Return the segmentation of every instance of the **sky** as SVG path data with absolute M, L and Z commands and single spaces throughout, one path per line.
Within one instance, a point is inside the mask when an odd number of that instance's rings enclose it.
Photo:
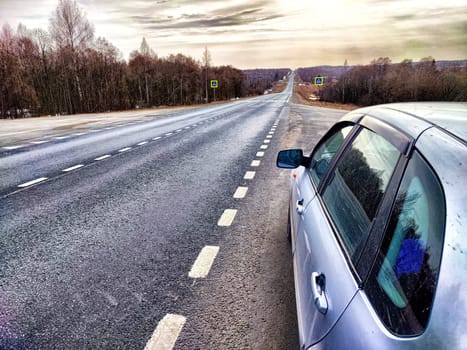
M 77 0 L 89 21 L 94 25 L 96 37 L 105 37 L 121 51 L 124 59 L 128 59 L 130 52 L 139 48 L 143 36 L 158 56 L 181 53 L 200 60 L 206 45 L 210 51 L 213 65 L 231 65 L 238 68 L 293 68 L 323 65 L 342 65 L 346 59 L 349 65 L 369 63 L 374 58 L 389 56 L 395 63 L 407 58 L 417 61 L 424 57 L 431 56 L 438 60 L 447 59 L 467 59 L 467 1 L 461 0 L 221 0 Z M 0 0 L 0 26 L 7 22 L 15 29 L 20 22 L 29 29 L 38 28 L 47 29 L 50 17 L 58 4 L 58 0 Z

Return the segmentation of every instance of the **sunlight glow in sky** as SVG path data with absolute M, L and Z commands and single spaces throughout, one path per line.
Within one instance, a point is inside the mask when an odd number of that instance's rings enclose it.
M 295 67 L 322 65 L 342 65 L 347 58 L 349 64 L 364 64 L 379 56 L 389 56 L 394 63 L 406 58 L 417 60 L 430 55 L 437 59 L 467 59 L 467 3 L 463 0 L 262 0 L 140 0 L 133 1 L 96 0 L 77 0 L 95 29 L 95 35 L 104 37 L 121 50 L 126 60 L 132 50 L 138 49 L 143 36 L 159 56 L 180 53 L 200 59 L 206 44 L 211 53 L 214 65 L 230 64 L 238 68 Z M 0 0 L 0 26 L 7 22 L 14 28 L 21 22 L 29 29 L 38 28 L 48 29 L 48 19 L 58 4 L 58 0 Z

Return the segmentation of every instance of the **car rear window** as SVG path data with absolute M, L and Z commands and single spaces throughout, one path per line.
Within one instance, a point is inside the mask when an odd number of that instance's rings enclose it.
M 444 237 L 445 219 L 445 201 L 442 189 L 437 178 L 429 166 L 418 153 L 414 153 L 405 173 L 397 195 L 383 243 L 365 289 L 369 298 L 380 317 L 389 329 L 398 335 L 419 335 L 425 328 L 428 321 L 437 280 Z

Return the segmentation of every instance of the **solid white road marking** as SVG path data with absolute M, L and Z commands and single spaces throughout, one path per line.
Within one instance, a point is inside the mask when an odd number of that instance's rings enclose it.
M 111 155 L 107 155 L 109 154 L 105 155 L 95 158 L 94 160 L 98 161 L 111 157 Z
M 139 143 L 136 145 L 140 146 L 144 145 L 148 143 L 148 141 L 144 141 Z
M 220 226 L 226 227 L 231 225 L 234 219 L 237 212 L 237 210 L 233 209 L 225 209 L 217 224 Z
M 261 151 L 260 151 L 256 153 L 256 156 L 259 157 L 263 157 L 265 153 Z
M 198 256 L 193 265 L 189 273 L 189 277 L 194 278 L 204 278 L 208 275 L 214 261 L 219 250 L 219 246 L 205 246 L 201 251 Z
M 239 186 L 236 190 L 232 198 L 241 199 L 245 197 L 248 190 L 248 187 Z
M 268 145 L 262 145 L 261 144 L 260 149 L 267 149 L 268 147 Z
M 128 147 L 121 149 L 117 152 L 121 152 L 119 153 L 125 152 L 131 149 L 131 147 Z
M 161 138 L 162 137 L 155 137 L 151 139 L 155 141 L 157 140 Z
M 271 140 L 267 139 L 263 141 L 266 145 L 267 144 L 271 142 Z
M 62 170 L 63 172 L 67 172 L 75 170 L 84 166 L 83 164 L 79 164 L 74 166 L 73 166 L 66 169 Z
M 179 335 L 187 319 L 183 316 L 174 314 L 167 314 L 158 324 L 154 332 L 143 350 L 171 350 L 174 346 Z
M 259 160 L 253 160 L 250 165 L 250 166 L 257 167 L 260 165 L 261 161 Z
M 34 180 L 24 183 L 20 185 L 17 186 L 21 188 L 27 187 L 40 182 L 44 181 L 48 179 L 47 177 L 40 177 L 42 178 L 38 178 Z
M 266 138 L 270 138 L 268 139 L 272 138 L 272 135 L 267 135 Z
M 253 179 L 255 177 L 255 173 L 257 172 L 254 171 L 247 171 L 245 174 L 244 179 L 249 180 Z

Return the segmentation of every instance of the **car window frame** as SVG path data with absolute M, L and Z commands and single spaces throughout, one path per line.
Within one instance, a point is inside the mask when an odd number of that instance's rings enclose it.
M 342 253 L 345 258 L 359 288 L 362 288 L 375 261 L 378 249 L 369 249 L 369 243 L 376 239 L 378 247 L 381 245 L 388 219 L 391 212 L 391 206 L 397 194 L 397 191 L 408 161 L 408 156 L 413 147 L 413 139 L 403 132 L 387 124 L 368 115 L 364 115 L 358 122 L 354 123 L 354 127 L 335 155 L 317 189 L 316 196 L 324 213 L 336 240 L 338 241 Z M 381 136 L 398 149 L 400 153 L 399 157 L 373 220 L 370 225 L 368 237 L 364 245 L 360 255 L 355 264 L 354 264 L 342 238 L 324 202 L 323 197 L 324 190 L 329 182 L 332 174 L 338 162 L 347 151 L 355 139 L 359 134 L 363 127 Z M 377 224 L 381 222 L 385 223 L 384 228 Z M 310 175 L 310 181 L 314 184 Z

